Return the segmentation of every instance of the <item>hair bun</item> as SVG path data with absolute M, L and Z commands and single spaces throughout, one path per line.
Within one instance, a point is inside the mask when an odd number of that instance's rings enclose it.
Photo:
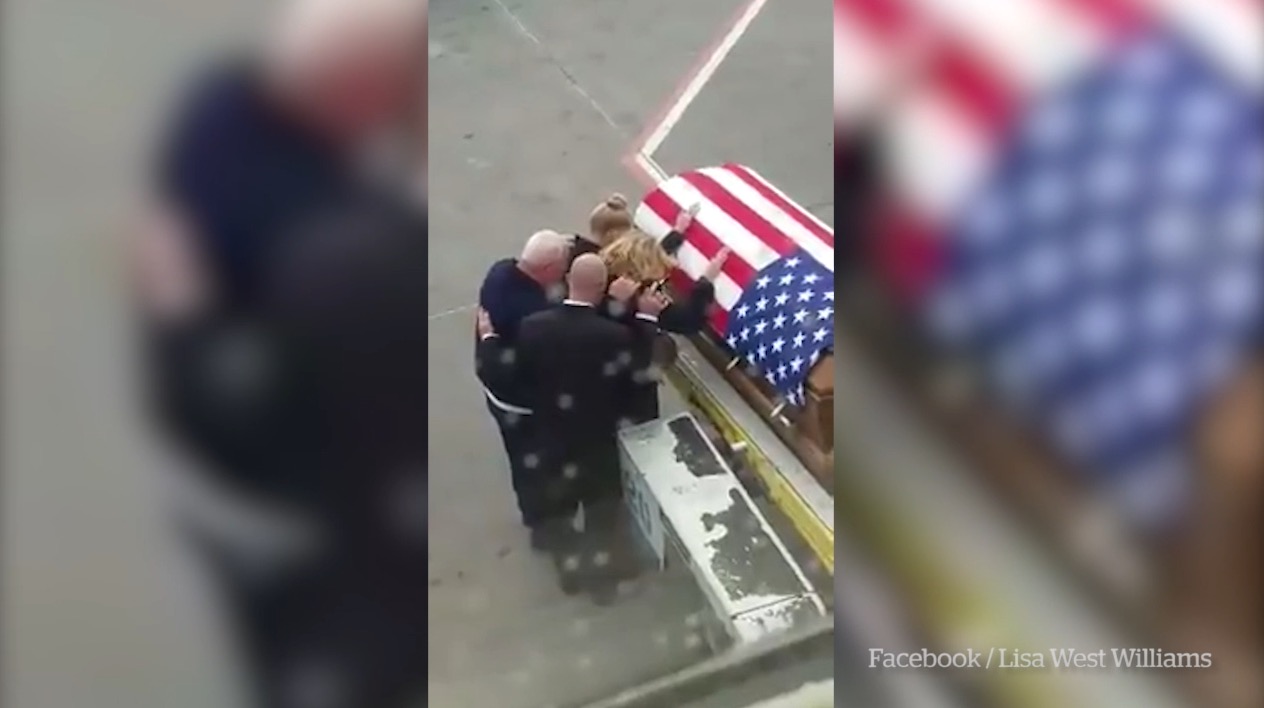
M 621 194 L 615 193 L 608 197 L 605 203 L 608 208 L 620 210 L 627 209 L 628 205 L 627 199 Z

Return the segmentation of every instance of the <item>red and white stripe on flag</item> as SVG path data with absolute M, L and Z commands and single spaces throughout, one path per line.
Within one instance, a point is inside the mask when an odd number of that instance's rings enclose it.
M 1100 59 L 1118 40 L 1160 24 L 1182 35 L 1220 69 L 1254 91 L 1264 88 L 1264 25 L 1260 0 L 834 0 L 835 116 L 841 127 L 883 93 L 880 89 L 911 37 L 929 25 L 940 41 L 927 60 L 922 77 L 892 105 L 884 118 L 882 138 L 903 238 L 934 240 L 965 198 L 976 191 L 987 176 L 1005 130 L 1031 97 L 1062 85 Z M 924 243 L 909 248 L 925 251 Z M 899 247 L 887 249 L 898 257 Z
M 711 313 L 711 324 L 719 335 L 725 334 L 729 311 L 758 272 L 792 251 L 801 249 L 833 272 L 834 266 L 834 231 L 749 167 L 731 163 L 686 172 L 663 181 L 646 195 L 635 214 L 636 226 L 658 240 L 668 234 L 681 212 L 695 204 L 701 207 L 692 225 L 685 233 L 685 243 L 677 255 L 679 269 L 673 276 L 684 290 L 699 278 L 712 258 L 725 246 L 732 251 L 715 283 L 717 306 Z

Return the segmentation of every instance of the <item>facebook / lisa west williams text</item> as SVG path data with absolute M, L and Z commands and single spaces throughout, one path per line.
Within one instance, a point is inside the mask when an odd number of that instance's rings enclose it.
M 1172 652 L 1159 648 L 1116 648 L 1087 651 L 1073 648 L 1051 648 L 1047 650 L 1026 650 L 994 647 L 984 651 L 972 649 L 956 652 L 934 652 L 927 649 L 911 652 L 896 652 L 878 648 L 870 648 L 868 666 L 872 669 L 1049 669 L 1069 670 L 1090 669 L 1209 669 L 1214 665 L 1211 653 Z

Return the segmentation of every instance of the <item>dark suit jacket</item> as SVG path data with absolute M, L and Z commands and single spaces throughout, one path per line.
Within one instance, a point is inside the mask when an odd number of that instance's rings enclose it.
M 613 443 L 620 420 L 626 416 L 626 403 L 635 387 L 632 375 L 637 352 L 637 345 L 632 328 L 602 316 L 597 308 L 568 302 L 560 306 L 531 316 L 523 321 L 519 334 L 516 361 L 539 427 L 549 432 L 551 447 L 570 448 Z
M 857 267 L 865 256 L 873 236 L 869 230 L 884 176 L 880 166 L 877 125 L 868 125 L 847 135 L 837 137 L 835 152 L 835 220 L 842 238 L 835 251 L 836 261 L 845 269 Z

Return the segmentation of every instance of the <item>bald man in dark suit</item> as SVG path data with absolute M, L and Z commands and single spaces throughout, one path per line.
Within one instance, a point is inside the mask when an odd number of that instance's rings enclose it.
M 620 537 L 623 492 L 617 434 L 628 413 L 628 404 L 637 388 L 638 349 L 653 333 L 638 333 L 625 323 L 608 318 L 599 310 L 608 288 L 607 269 L 599 256 L 585 253 L 574 260 L 567 276 L 568 296 L 561 305 L 526 317 L 520 325 L 513 358 L 495 355 L 501 345 L 484 313 L 480 313 L 481 359 L 498 369 L 480 375 L 516 377 L 536 417 L 544 484 L 548 484 L 555 516 L 550 523 L 552 539 L 550 545 L 561 568 L 563 589 L 570 593 L 586 588 L 601 605 L 613 600 L 620 573 L 628 569 Z M 582 508 L 582 531 L 572 533 L 571 519 Z

